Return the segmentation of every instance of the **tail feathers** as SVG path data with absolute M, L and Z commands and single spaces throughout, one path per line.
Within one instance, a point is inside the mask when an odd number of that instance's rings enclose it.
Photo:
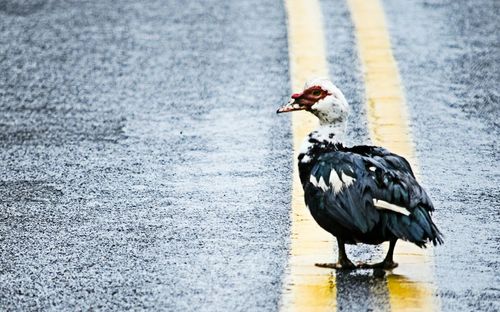
M 395 213 L 389 213 L 385 214 L 386 220 L 386 225 L 391 232 L 398 238 L 415 243 L 417 246 L 425 248 L 427 243 L 430 242 L 435 246 L 443 243 L 443 236 L 431 219 L 429 212 L 422 207 L 417 207 L 412 213 L 412 214 L 408 216 Z

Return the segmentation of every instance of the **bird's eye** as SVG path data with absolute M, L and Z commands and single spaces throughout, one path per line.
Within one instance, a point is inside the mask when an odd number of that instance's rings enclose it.
M 317 96 L 321 95 L 321 91 L 319 90 L 314 90 L 312 93 L 313 96 Z

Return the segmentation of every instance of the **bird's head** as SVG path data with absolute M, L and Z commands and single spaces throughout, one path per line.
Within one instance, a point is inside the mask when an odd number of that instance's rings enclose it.
M 340 122 L 345 122 L 347 118 L 349 110 L 349 106 L 342 92 L 327 78 L 315 78 L 306 82 L 304 89 L 301 93 L 292 94 L 288 103 L 277 110 L 277 113 L 282 113 L 303 110 L 313 113 L 320 120 L 320 124 L 328 124 Z

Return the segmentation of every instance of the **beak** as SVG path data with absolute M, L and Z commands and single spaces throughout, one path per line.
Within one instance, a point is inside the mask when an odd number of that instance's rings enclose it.
M 306 106 L 299 104 L 298 100 L 300 97 L 301 96 L 297 94 L 293 94 L 291 98 L 287 104 L 279 108 L 276 113 L 279 114 L 279 113 L 283 113 L 301 110 L 305 110 L 306 108 Z

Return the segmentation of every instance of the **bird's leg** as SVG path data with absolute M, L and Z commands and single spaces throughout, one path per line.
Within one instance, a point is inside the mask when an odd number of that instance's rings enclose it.
M 338 262 L 336 263 L 316 263 L 315 265 L 319 267 L 337 269 L 354 269 L 357 267 L 349 260 L 345 250 L 345 245 L 343 240 L 339 238 L 337 238 L 338 248 Z
M 390 241 L 389 249 L 387 254 L 385 258 L 382 263 L 384 264 L 384 268 L 394 268 L 398 266 L 398 264 L 393 261 L 393 255 L 397 239 L 395 239 Z
M 393 255 L 397 239 L 395 239 L 390 241 L 389 249 L 386 256 L 383 261 L 379 263 L 371 264 L 362 263 L 358 264 L 359 269 L 360 268 L 371 268 L 392 269 L 398 267 L 398 263 L 395 263 L 393 259 Z

